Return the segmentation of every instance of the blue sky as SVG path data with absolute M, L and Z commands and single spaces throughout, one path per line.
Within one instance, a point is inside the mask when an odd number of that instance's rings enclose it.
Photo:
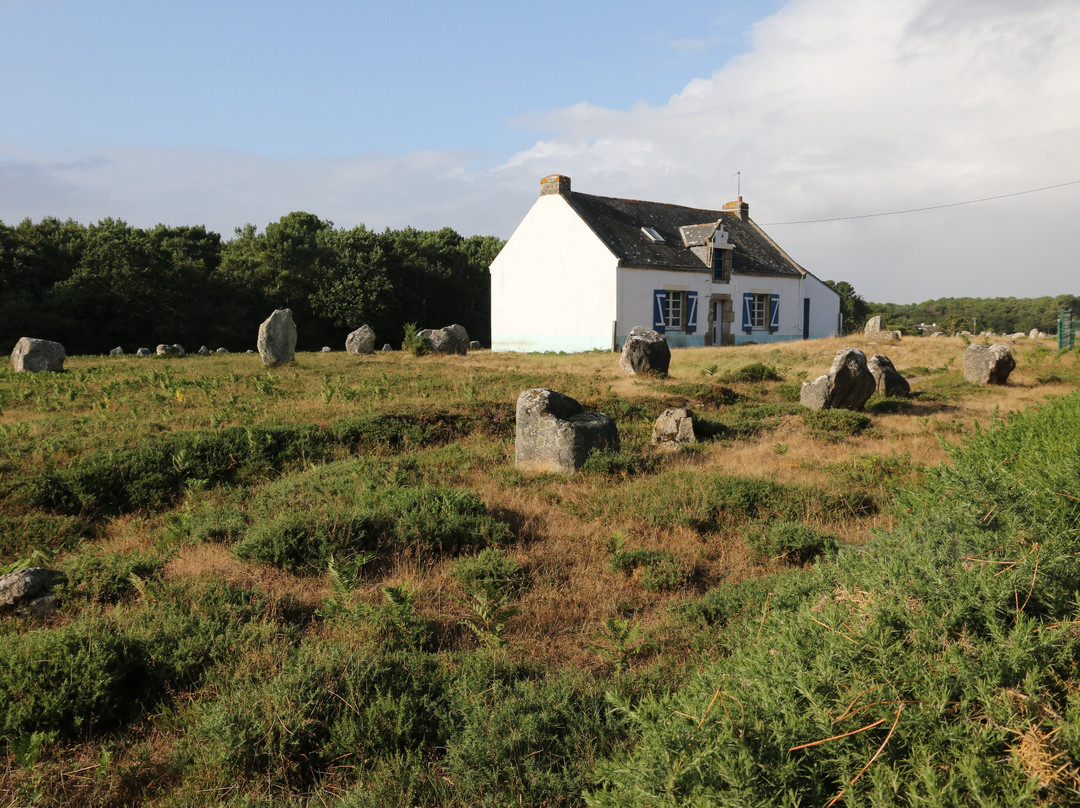
M 340 226 L 454 228 L 463 233 L 509 236 L 536 197 L 541 175 L 567 173 L 578 191 L 715 208 L 734 197 L 737 170 L 753 217 L 799 262 L 825 279 L 846 280 L 871 301 L 907 302 L 935 297 L 1080 293 L 1071 234 L 1080 211 L 1080 184 L 1000 200 L 915 214 L 804 225 L 771 224 L 940 205 L 1080 180 L 1080 4 L 1072 0 L 821 0 L 501 3 L 271 2 L 0 0 L 0 98 L 0 220 L 10 223 L 52 215 L 90 223 L 111 215 L 137 226 L 203 224 L 227 237 L 248 221 L 260 227 L 293 210 L 307 210 Z

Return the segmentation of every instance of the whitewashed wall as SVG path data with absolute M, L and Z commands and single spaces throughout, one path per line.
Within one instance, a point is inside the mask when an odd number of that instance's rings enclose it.
M 491 266 L 492 348 L 497 351 L 580 351 L 611 348 L 613 324 L 616 318 L 616 259 L 560 195 L 549 194 L 539 197 Z

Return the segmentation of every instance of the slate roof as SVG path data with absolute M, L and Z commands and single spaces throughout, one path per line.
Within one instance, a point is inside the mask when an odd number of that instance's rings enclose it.
M 743 221 L 735 211 L 698 209 L 662 203 L 612 198 L 572 192 L 563 196 L 582 219 L 613 252 L 623 266 L 701 271 L 705 268 L 703 262 L 684 242 L 681 226 L 712 226 L 721 220 L 734 246 L 732 271 L 738 274 L 780 276 L 803 276 L 804 270 L 788 256 L 751 220 Z M 642 231 L 642 227 L 652 227 L 664 237 L 663 243 L 653 241 Z

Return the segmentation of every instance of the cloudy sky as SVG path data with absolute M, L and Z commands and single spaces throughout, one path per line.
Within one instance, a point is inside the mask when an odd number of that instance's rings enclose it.
M 874 302 L 914 302 L 936 297 L 1080 294 L 1080 262 L 1072 245 L 1080 214 L 1080 2 L 1073 0 L 732 0 L 494 2 L 319 0 L 303 5 L 272 0 L 0 0 L 0 222 L 56 216 L 90 224 L 110 215 L 136 226 L 203 224 L 227 237 L 248 221 L 261 228 L 292 210 L 307 210 L 339 226 L 454 228 L 463 234 L 509 236 L 537 196 L 540 176 L 569 174 L 575 191 L 717 208 L 741 191 L 755 220 L 799 262 L 823 279 L 845 280 Z

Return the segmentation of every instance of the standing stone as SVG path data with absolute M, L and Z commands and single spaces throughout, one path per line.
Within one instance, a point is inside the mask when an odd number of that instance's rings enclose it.
M 345 343 L 346 352 L 350 354 L 369 354 L 374 352 L 376 336 L 375 332 L 366 324 L 347 335 Z
M 634 326 L 624 342 L 619 363 L 621 369 L 629 376 L 649 373 L 668 374 L 670 360 L 670 350 L 663 334 L 643 326 Z
M 329 353 L 333 350 L 328 346 L 323 346 L 321 350 L 321 352 L 325 353 Z
M 864 338 L 881 341 L 882 340 L 893 340 L 898 341 L 902 338 L 902 334 L 899 330 L 893 331 L 886 331 L 882 330 L 882 315 L 875 315 L 868 320 L 864 328 Z
M 226 348 L 222 347 L 220 347 L 214 351 L 218 354 L 228 354 L 229 352 Z
M 481 350 L 482 346 L 480 342 L 476 340 L 472 340 L 469 344 L 469 350 Z
M 117 346 L 110 351 L 110 356 L 123 356 L 124 352 L 123 347 Z
M 617 451 L 620 446 L 618 432 L 613 419 L 600 413 L 584 412 L 580 404 L 572 398 L 548 389 L 534 388 L 521 393 L 517 401 L 516 414 L 515 465 L 525 471 L 571 474 L 582 468 L 591 450 L 596 449 Z
M 994 344 L 988 347 L 974 344 L 968 347 L 963 356 L 963 370 L 965 381 L 980 385 L 1004 385 L 1016 364 L 1008 346 L 1001 344 Z
M 145 347 L 141 347 L 137 349 L 136 354 L 137 356 L 144 357 L 150 356 L 152 353 L 150 349 Z
M 874 355 L 867 362 L 867 366 L 874 378 L 876 385 L 876 391 L 887 396 L 906 396 L 910 394 L 910 386 L 906 379 L 896 370 L 894 365 L 888 357 L 881 355 Z
M 185 349 L 179 344 L 173 344 L 172 347 L 173 351 L 172 352 L 176 355 L 182 357 L 186 355 Z
M 696 442 L 696 436 L 694 430 L 694 413 L 686 408 L 671 408 L 665 410 L 655 422 L 650 441 L 651 445 L 670 450 L 676 450 L 682 445 Z
M 198 355 L 203 356 L 209 356 L 211 352 L 207 345 L 202 345 L 198 351 Z
M 45 371 L 54 372 L 62 372 L 66 354 L 64 347 L 60 343 L 41 339 L 23 337 L 16 343 L 11 354 L 12 363 L 15 371 L 41 372 Z
M 157 344 L 155 351 L 157 355 L 161 356 L 174 354 L 175 352 L 174 346 L 167 344 Z
M 800 399 L 802 405 L 815 410 L 841 408 L 855 410 L 860 409 L 876 390 L 876 381 L 868 368 L 865 354 L 859 349 L 849 347 L 843 349 L 836 354 L 829 373 L 802 384 Z
M 257 341 L 258 351 L 265 365 L 272 366 L 290 363 L 294 360 L 297 337 L 297 331 L 291 310 L 286 308 L 277 310 L 260 325 Z
M 382 351 L 385 352 L 393 351 L 393 348 L 391 344 L 387 343 L 386 342 L 382 348 Z
M 418 337 L 425 342 L 429 351 L 433 353 L 466 355 L 471 341 L 465 328 L 457 323 L 440 329 L 424 329 L 416 333 Z

